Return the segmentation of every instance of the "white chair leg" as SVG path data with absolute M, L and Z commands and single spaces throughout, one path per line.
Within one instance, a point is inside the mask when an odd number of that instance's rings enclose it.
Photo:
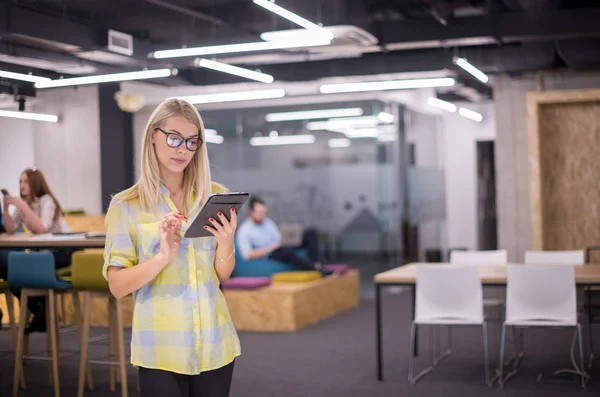
M 583 342 L 582 329 L 581 324 L 577 323 L 577 329 L 579 344 L 580 363 L 581 379 L 582 389 L 586 391 L 586 386 L 588 378 L 588 374 L 585 372 L 584 361 Z
M 503 324 L 501 333 L 500 352 L 499 364 L 498 373 L 498 380 L 500 388 L 503 388 L 504 386 L 503 369 L 504 371 L 504 360 L 505 344 L 506 324 Z
M 415 383 L 413 382 L 414 368 L 414 353 L 413 355 L 414 350 L 416 331 L 416 324 L 412 321 L 411 328 L 410 344 L 409 355 L 409 370 L 408 379 L 410 383 Z
M 489 356 L 488 335 L 487 324 L 484 320 L 483 324 L 483 337 L 484 349 L 485 371 L 485 379 L 486 385 L 491 386 L 489 370 Z

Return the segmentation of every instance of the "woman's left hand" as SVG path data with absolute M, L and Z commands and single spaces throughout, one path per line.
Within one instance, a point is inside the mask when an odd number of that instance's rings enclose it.
M 17 208 L 21 209 L 28 204 L 20 197 L 16 196 L 5 196 L 4 199 L 5 200 L 7 204 L 16 206 Z
M 218 244 L 223 245 L 233 244 L 233 241 L 237 227 L 237 215 L 234 208 L 230 208 L 230 220 L 228 220 L 222 212 L 217 212 L 218 221 L 214 218 L 210 218 L 209 220 L 214 227 L 207 226 L 203 226 L 215 236 Z

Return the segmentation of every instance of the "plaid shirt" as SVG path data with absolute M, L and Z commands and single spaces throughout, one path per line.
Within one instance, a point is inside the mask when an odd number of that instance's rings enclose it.
M 213 264 L 217 241 L 213 237 L 190 239 L 182 237 L 179 254 L 152 281 L 133 293 L 134 307 L 132 326 L 131 361 L 132 365 L 190 375 L 220 368 L 232 362 L 241 352 L 239 340 L 231 319 L 225 299 L 219 287 L 219 282 Z M 132 200 L 110 207 L 106 216 L 106 230 L 105 261 L 103 273 L 106 278 L 108 266 L 132 267 L 153 257 L 160 251 L 159 223 L 167 212 L 178 212 L 170 197 L 169 191 L 163 186 L 162 191 L 163 199 L 156 214 L 142 209 L 138 199 Z M 213 192 L 224 191 L 221 186 L 213 183 Z M 183 223 L 182 236 L 191 222 Z M 190 214 L 192 220 L 196 214 Z

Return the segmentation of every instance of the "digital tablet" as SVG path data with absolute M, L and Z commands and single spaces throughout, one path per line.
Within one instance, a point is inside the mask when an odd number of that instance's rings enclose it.
M 231 217 L 230 212 L 231 207 L 235 208 L 237 214 L 239 214 L 240 209 L 249 197 L 249 193 L 239 192 L 230 192 L 226 193 L 222 193 L 212 194 L 208 199 L 206 203 L 202 208 L 197 216 L 189 227 L 184 235 L 185 238 L 210 237 L 214 235 L 204 228 L 205 224 L 214 228 L 209 220 L 211 217 L 220 223 L 217 214 L 220 210 L 229 221 Z

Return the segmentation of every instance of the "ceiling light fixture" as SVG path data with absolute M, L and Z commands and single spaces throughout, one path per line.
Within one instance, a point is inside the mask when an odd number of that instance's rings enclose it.
M 38 121 L 53 122 L 57 122 L 59 117 L 55 115 L 36 113 L 17 111 L 12 111 L 0 110 L 0 117 L 4 117 L 21 119 Z
M 452 78 L 431 78 L 429 79 L 395 80 L 364 82 L 350 83 L 328 84 L 320 86 L 320 92 L 324 94 L 335 93 L 362 92 L 369 91 L 396 90 L 422 88 L 445 87 L 454 86 L 456 81 Z
M 342 148 L 349 147 L 351 144 L 351 140 L 347 138 L 333 138 L 328 140 L 328 146 L 331 148 Z
M 205 135 L 205 139 L 207 143 L 222 144 L 224 141 L 224 137 L 220 135 Z
M 2 77 L 17 80 L 25 81 L 35 83 L 39 82 L 50 81 L 51 79 L 49 78 L 31 75 L 32 74 L 23 74 L 0 70 L 0 77 Z
M 487 83 L 489 80 L 488 76 L 480 70 L 468 62 L 466 59 L 458 57 L 454 57 L 453 60 L 454 63 L 472 75 L 483 83 Z
M 302 39 L 272 42 L 258 42 L 234 44 L 212 46 L 174 49 L 156 51 L 149 56 L 158 59 L 173 58 L 178 57 L 201 56 L 232 53 L 249 52 L 264 51 L 291 48 L 298 48 L 319 46 L 330 45 L 330 40 L 319 38 L 313 38 L 309 39 Z
M 70 78 L 51 80 L 38 82 L 35 84 L 36 88 L 50 88 L 81 85 L 124 81 L 137 80 L 168 77 L 177 74 L 177 69 L 166 69 L 147 70 L 141 71 L 120 73 L 90 76 Z
M 312 131 L 317 130 L 326 130 L 359 127 L 374 127 L 383 122 L 387 123 L 393 121 L 393 115 L 391 121 L 389 117 L 383 116 L 383 118 L 389 121 L 384 121 L 378 116 L 362 116 L 360 117 L 352 117 L 332 119 L 325 121 L 316 121 L 307 123 L 307 129 Z
M 483 116 L 481 114 L 471 110 L 464 108 L 460 108 L 459 110 L 459 114 L 464 117 L 472 120 L 477 122 L 481 122 L 483 120 Z
M 315 136 L 307 134 L 305 135 L 289 135 L 274 137 L 256 137 L 250 138 L 250 145 L 255 146 L 270 146 L 279 145 L 302 144 L 310 144 L 315 142 L 316 140 Z
M 394 121 L 394 117 L 392 114 L 385 112 L 379 112 L 377 116 L 380 121 L 387 123 L 391 123 Z
M 436 107 L 445 110 L 449 112 L 456 112 L 457 108 L 456 105 L 455 105 L 451 103 L 434 97 L 430 97 L 428 100 L 428 105 Z
M 273 76 L 263 73 L 254 71 L 236 66 L 226 64 L 206 59 L 201 59 L 198 66 L 230 74 L 261 82 L 269 84 L 273 82 L 274 80 Z
M 282 89 L 272 89 L 270 90 L 258 90 L 252 91 L 230 92 L 221 93 L 179 97 L 179 99 L 185 100 L 192 104 L 203 104 L 212 103 L 229 102 L 249 100 L 270 99 L 285 97 L 285 91 Z
M 360 108 L 340 108 L 338 109 L 333 109 L 313 110 L 289 112 L 271 113 L 267 114 L 265 118 L 267 122 L 272 122 L 296 120 L 304 120 L 313 119 L 330 118 L 345 117 L 362 116 L 364 111 Z
M 357 129 L 348 129 L 340 131 L 349 138 L 375 138 L 379 136 L 381 132 L 378 128 L 361 128 Z
M 254 3 L 306 29 L 310 31 L 314 31 L 316 33 L 321 37 L 328 40 L 331 40 L 335 37 L 332 33 L 320 26 L 288 10 L 280 6 L 276 5 L 273 1 L 265 0 L 253 0 Z

